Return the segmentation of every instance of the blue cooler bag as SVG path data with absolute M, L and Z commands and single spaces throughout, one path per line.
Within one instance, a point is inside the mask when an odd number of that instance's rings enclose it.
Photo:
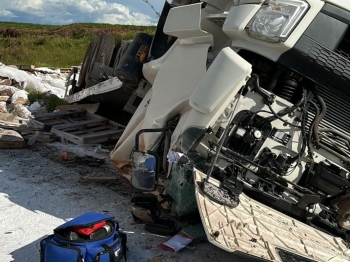
M 88 212 L 54 229 L 54 234 L 47 237 L 40 242 L 40 252 L 41 262 L 115 262 L 120 261 L 124 257 L 126 262 L 126 234 L 119 231 L 119 226 L 118 222 L 114 220 L 114 216 L 103 214 Z M 81 233 L 82 230 L 84 234 Z

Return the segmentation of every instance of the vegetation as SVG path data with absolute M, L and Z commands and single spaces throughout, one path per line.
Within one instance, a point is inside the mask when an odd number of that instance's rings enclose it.
M 29 90 L 28 89 L 26 90 L 28 93 L 28 98 L 29 104 L 33 104 L 35 101 L 39 100 L 43 100 L 48 112 L 53 112 L 56 108 L 58 106 L 62 105 L 66 105 L 69 103 L 68 102 L 62 99 L 61 99 L 55 95 L 46 95 L 45 93 L 41 93 L 37 91 Z
M 143 26 L 121 25 L 101 24 L 85 23 L 60 26 L 21 23 L 5 22 L 0 22 L 0 62 L 9 65 L 27 65 L 32 64 L 38 67 L 51 67 L 64 68 L 79 65 L 82 61 L 89 43 L 93 40 L 98 38 L 99 34 L 104 33 L 109 33 L 115 35 L 117 41 L 121 39 L 127 40 L 132 39 L 137 32 L 144 32 L 150 34 L 154 34 L 155 26 Z

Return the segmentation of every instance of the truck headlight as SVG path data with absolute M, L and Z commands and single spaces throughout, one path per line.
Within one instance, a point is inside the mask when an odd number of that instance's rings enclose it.
M 306 12 L 308 10 L 309 6 L 307 2 L 303 0 L 267 0 L 249 22 L 245 29 L 249 36 L 263 40 L 271 42 L 278 42 L 286 40 L 287 38 Z

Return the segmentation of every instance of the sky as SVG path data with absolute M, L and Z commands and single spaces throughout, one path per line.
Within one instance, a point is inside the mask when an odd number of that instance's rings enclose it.
M 19 22 L 39 24 L 44 24 L 61 25 L 75 23 L 100 23 L 119 24 L 142 25 L 155 25 L 158 20 L 156 13 L 152 9 L 145 1 L 149 2 L 156 10 L 159 13 L 161 13 L 165 0 L 1 0 L 0 9 L 0 21 Z

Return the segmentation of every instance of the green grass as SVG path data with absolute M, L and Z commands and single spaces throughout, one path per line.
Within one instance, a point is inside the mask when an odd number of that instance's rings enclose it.
M 28 98 L 29 104 L 33 104 L 35 101 L 39 100 L 43 100 L 48 111 L 49 112 L 53 112 L 56 108 L 58 106 L 62 105 L 66 105 L 69 103 L 68 102 L 62 99 L 61 99 L 54 95 L 50 95 L 48 96 L 44 94 L 37 91 L 30 90 L 26 90 L 28 93 Z
M 64 68 L 79 65 L 82 61 L 89 43 L 93 40 L 98 38 L 99 34 L 103 33 L 109 33 L 114 35 L 118 41 L 120 39 L 128 40 L 133 38 L 136 33 L 143 32 L 153 35 L 156 27 L 152 26 L 115 25 L 107 24 L 99 24 L 87 23 L 73 24 L 62 26 L 47 25 L 20 23 L 5 22 L 0 22 L 0 62 L 9 65 L 27 65 L 31 64 L 41 68 L 42 66 Z M 16 32 L 16 37 L 12 37 L 4 36 L 8 29 Z

